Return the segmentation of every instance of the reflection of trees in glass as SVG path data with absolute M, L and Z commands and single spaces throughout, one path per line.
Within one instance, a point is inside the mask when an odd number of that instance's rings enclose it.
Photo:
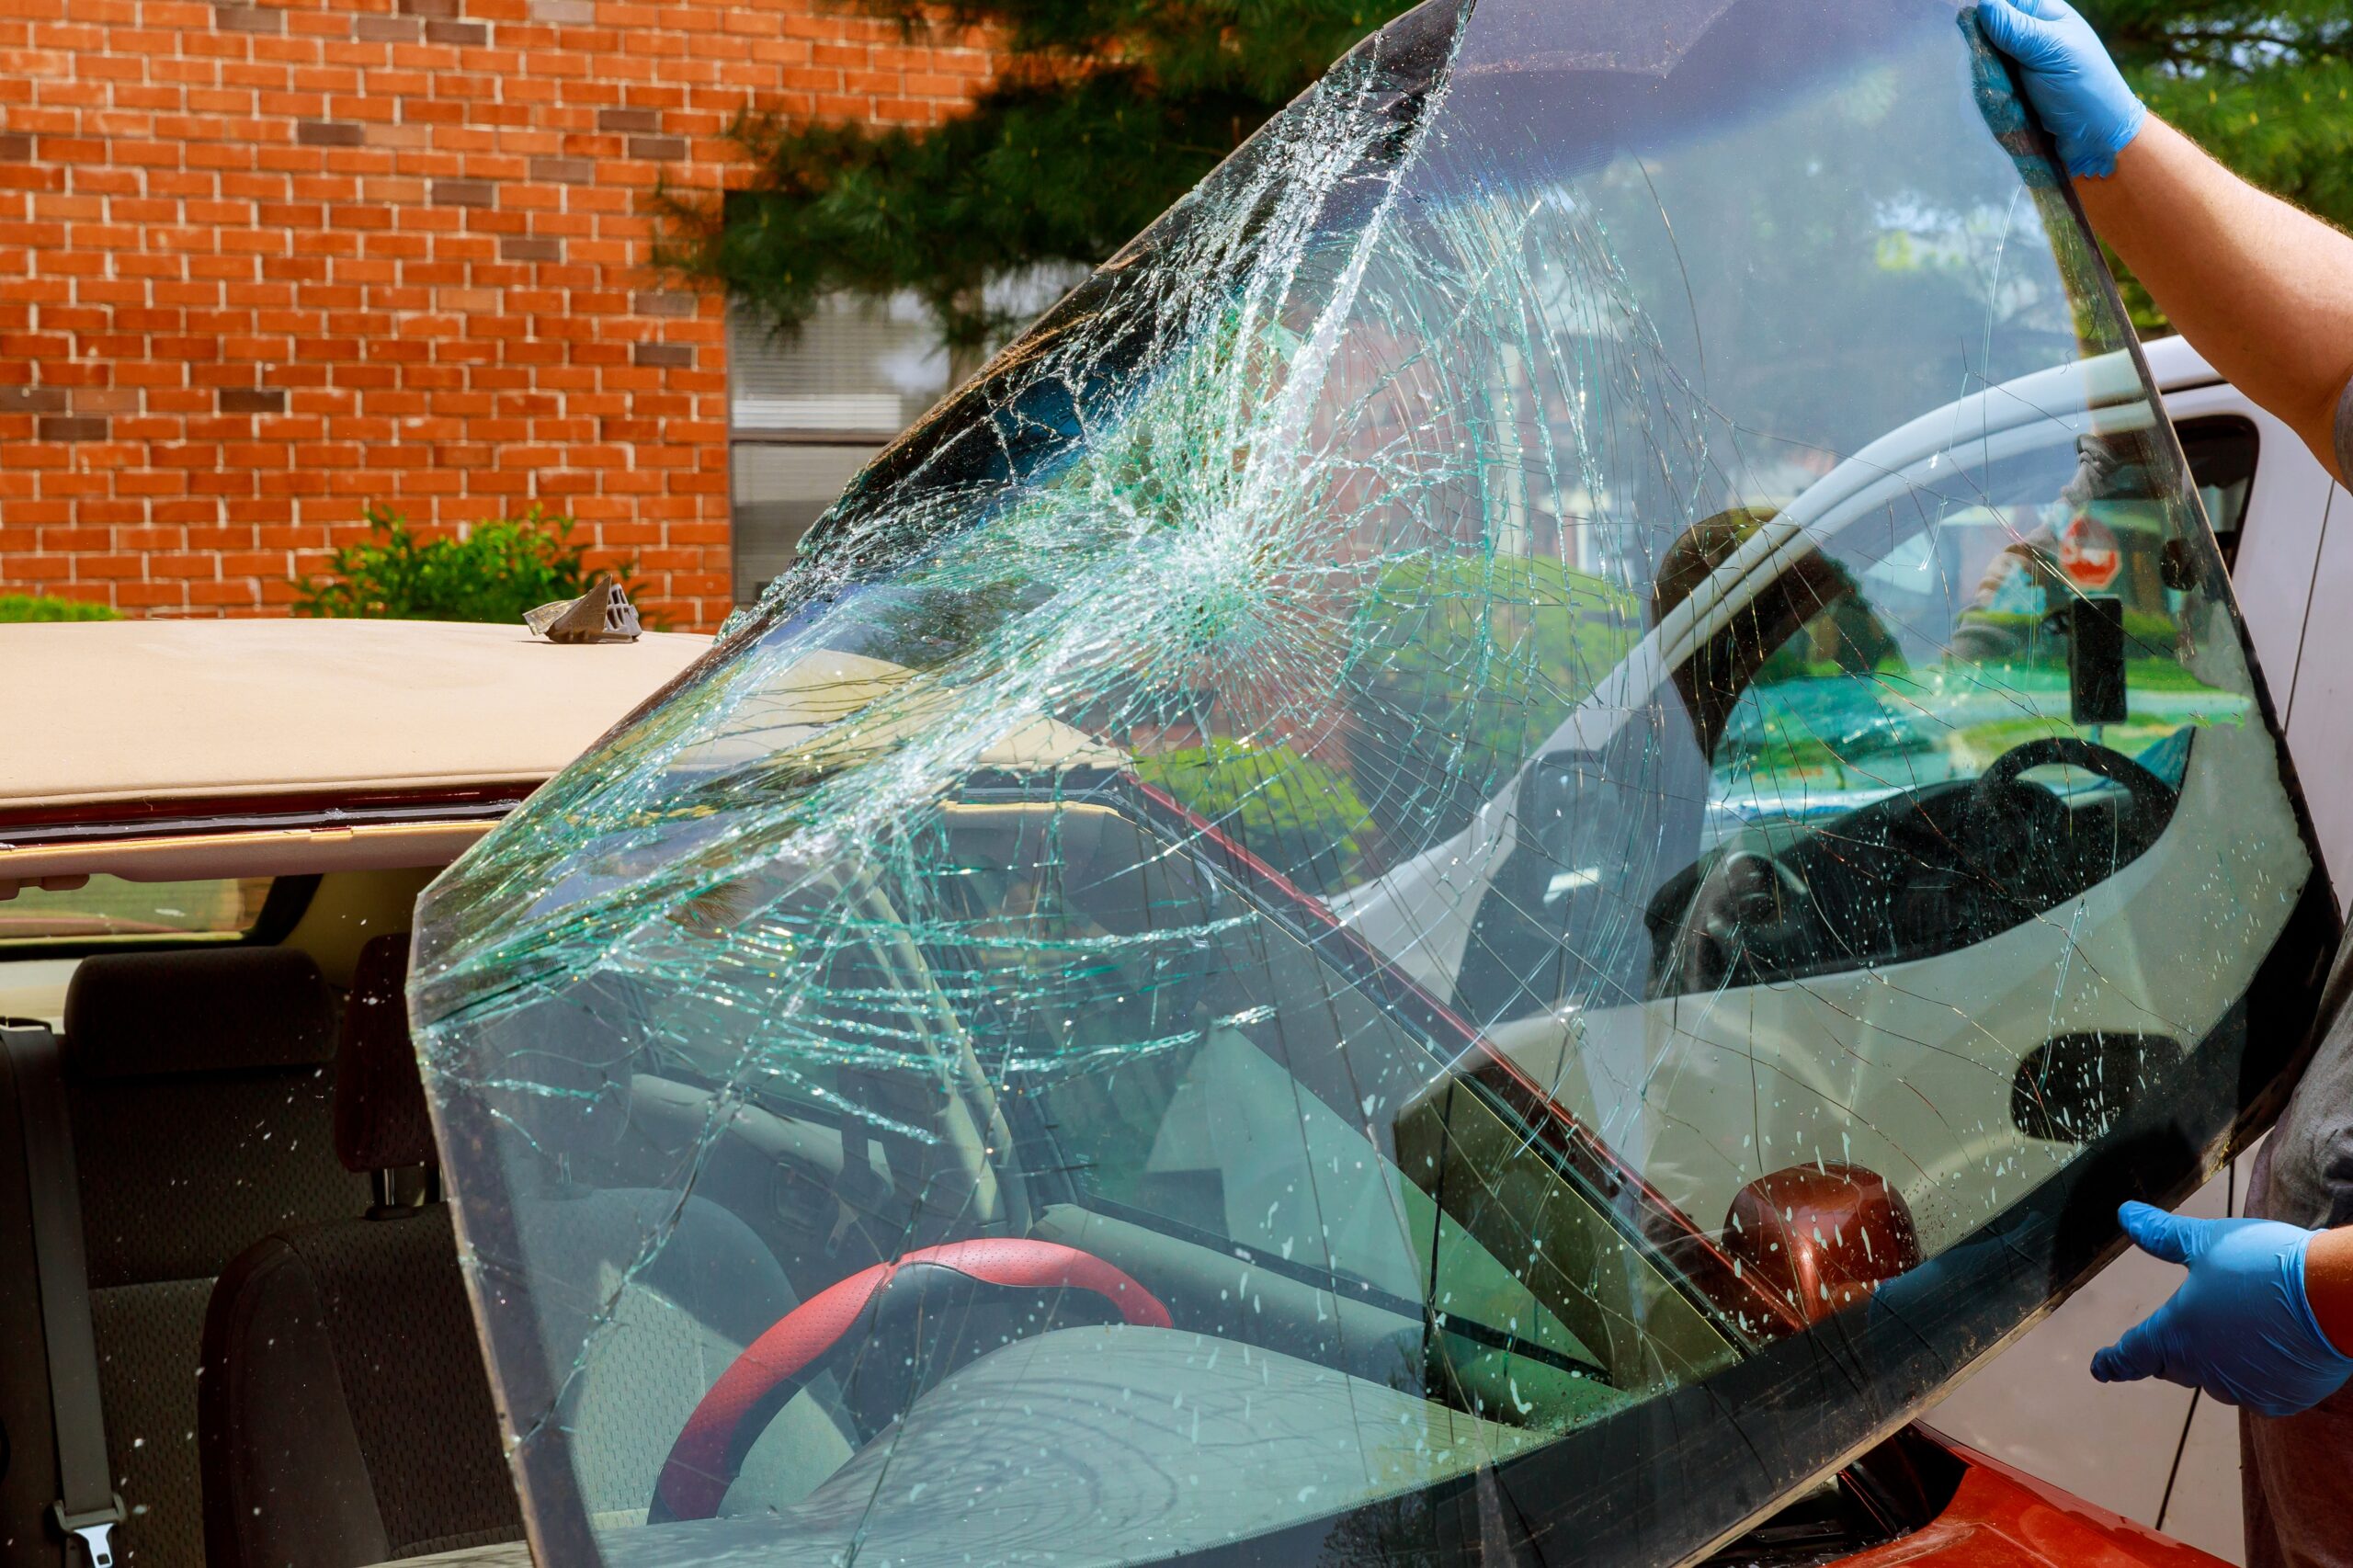
M 2077 356 L 2075 324 L 2065 291 L 2052 286 L 2050 238 L 2010 160 L 1980 118 L 1969 91 L 1965 56 L 1938 41 L 1868 70 L 1814 84 L 1716 139 L 1620 160 L 1590 189 L 1645 307 L 1690 385 L 1733 428 L 1710 439 L 1746 495 L 1768 500 L 1740 472 L 1784 463 L 1803 449 L 1843 457 L 1909 418 L 1993 383 Z M 1903 344 L 1902 352 L 1857 354 L 1859 343 Z
M 1634 645 L 1643 625 L 1639 601 L 1607 582 L 1544 559 L 1421 556 L 1386 568 L 1358 622 L 1356 724 L 1348 733 L 1355 784 L 1375 821 L 1391 833 L 1410 822 L 1415 849 L 1454 834 Z M 1452 744 L 1443 747 L 1429 743 L 1433 727 Z
M 1160 787 L 1249 850 L 1311 891 L 1336 891 L 1353 880 L 1369 814 L 1347 774 L 1283 746 L 1254 746 L 1223 737 L 1211 737 L 1202 745 L 1137 757 L 1134 767 L 1139 777 Z
M 1847 676 L 1868 676 L 1879 671 L 1902 671 L 1906 665 L 1896 639 L 1862 595 L 1851 573 L 1839 563 L 1826 562 L 1834 577 L 1845 586 L 1835 602 L 1769 654 L 1753 677 L 1759 685 L 1802 678 Z

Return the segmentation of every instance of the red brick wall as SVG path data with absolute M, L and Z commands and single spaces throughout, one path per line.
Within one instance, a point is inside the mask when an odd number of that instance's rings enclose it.
M 442 527 L 539 504 L 577 517 L 600 558 L 636 557 L 649 607 L 683 627 L 714 624 L 730 601 L 723 341 L 718 301 L 663 292 L 645 267 L 652 231 L 643 199 L 656 178 L 716 188 L 730 174 L 716 131 L 747 101 L 798 115 L 926 122 L 963 101 L 993 69 L 977 39 L 910 48 L 892 27 L 810 0 L 0 0 L 0 588 L 97 599 L 135 614 L 283 613 L 293 576 L 315 569 L 374 501 Z

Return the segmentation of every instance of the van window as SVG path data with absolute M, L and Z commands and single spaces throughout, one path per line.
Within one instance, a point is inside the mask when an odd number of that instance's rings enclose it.
M 1981 499 L 1912 532 L 1889 517 L 1857 518 L 1750 601 L 1733 626 L 1756 629 L 1755 668 L 1718 673 L 1745 683 L 1712 742 L 1705 854 L 1652 905 L 1661 939 L 1658 987 L 1699 990 L 1925 957 L 1980 943 L 2113 877 L 2154 844 L 2171 818 L 2198 728 L 2245 722 L 2246 697 L 2204 679 L 2180 659 L 2179 593 L 2165 585 L 2160 559 L 2174 528 L 2141 463 L 2110 467 L 2097 494 L 2086 494 L 2072 443 L 2056 443 L 2042 462 L 2021 459 L 1959 482 Z M 2115 687 L 2105 705 L 2086 705 L 2086 684 L 2106 676 Z
M 2253 422 L 2234 416 L 2212 416 L 2178 422 L 2176 429 L 2197 488 L 2226 564 L 2234 564 L 2257 458 L 2258 436 Z

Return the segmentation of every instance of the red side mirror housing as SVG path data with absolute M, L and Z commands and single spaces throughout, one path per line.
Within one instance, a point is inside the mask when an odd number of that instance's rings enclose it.
M 1724 1252 L 1811 1324 L 1865 1298 L 1881 1283 L 1915 1267 L 1923 1258 L 1913 1217 L 1903 1197 L 1879 1174 L 1853 1165 L 1794 1165 L 1758 1178 L 1743 1187 L 1731 1204 L 1720 1244 Z

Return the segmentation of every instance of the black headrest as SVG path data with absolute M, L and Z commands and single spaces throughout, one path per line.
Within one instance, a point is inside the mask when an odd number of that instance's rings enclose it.
M 313 1067 L 327 1061 L 335 1044 L 332 994 L 309 955 L 286 949 L 258 948 L 95 956 L 82 960 L 72 976 L 65 1003 L 63 1059 L 70 1074 L 82 1079 L 127 1079 L 165 1075 Z
M 334 1108 L 335 1133 L 338 1156 L 346 1167 L 358 1172 L 436 1165 L 438 1155 L 418 1064 L 409 1029 L 404 991 L 410 959 L 410 938 L 405 933 L 370 939 L 359 954 L 346 1010 L 337 1058 Z

